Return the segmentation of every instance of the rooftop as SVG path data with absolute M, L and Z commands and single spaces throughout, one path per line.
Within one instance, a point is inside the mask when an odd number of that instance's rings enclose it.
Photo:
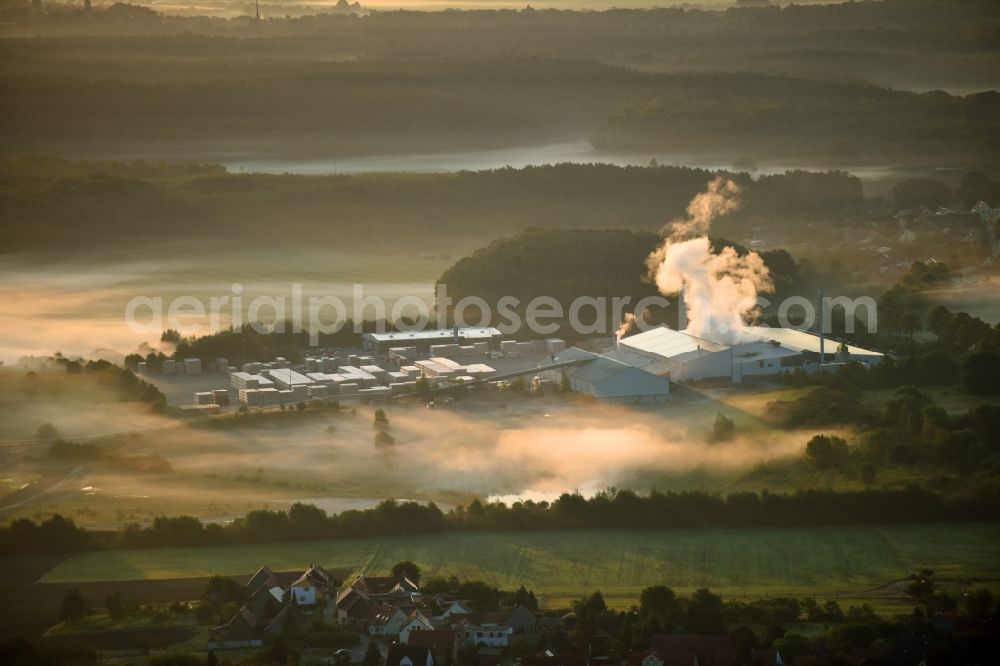
M 453 340 L 455 336 L 455 329 L 428 329 L 430 330 L 375 333 L 365 333 L 362 338 L 377 342 L 399 342 L 404 343 L 408 341 L 425 340 L 439 340 L 447 342 Z M 458 337 L 465 340 L 476 339 L 490 339 L 499 337 L 503 335 L 498 329 L 491 327 L 469 327 L 458 329 Z
M 732 348 L 733 358 L 734 362 L 755 361 L 773 359 L 795 356 L 798 356 L 800 352 L 767 342 L 763 341 L 758 341 L 736 346 Z
M 773 340 L 777 342 L 783 347 L 797 352 L 808 351 L 819 354 L 820 340 L 819 336 L 810 332 L 789 328 L 773 327 L 748 327 L 747 332 L 763 341 Z M 847 350 L 850 355 L 873 356 L 882 356 L 881 353 L 854 346 L 848 346 Z M 836 352 L 840 342 L 827 337 L 825 345 L 825 353 L 832 356 Z
M 627 347 L 642 352 L 654 354 L 667 358 L 675 358 L 687 354 L 698 354 L 704 352 L 715 352 L 725 350 L 726 346 L 696 337 L 684 332 L 662 326 L 622 339 L 620 347 Z
M 289 368 L 282 368 L 278 369 L 270 369 L 266 371 L 269 377 L 275 380 L 283 383 L 287 385 L 305 385 L 312 384 L 313 380 L 304 375 Z

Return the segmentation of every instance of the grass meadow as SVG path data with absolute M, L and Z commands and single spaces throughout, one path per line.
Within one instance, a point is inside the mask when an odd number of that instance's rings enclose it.
M 248 575 L 263 563 L 278 571 L 304 568 L 314 562 L 341 572 L 384 574 L 399 560 L 410 559 L 419 564 L 425 577 L 455 575 L 465 579 L 480 579 L 507 590 L 523 584 L 541 594 L 549 605 L 559 605 L 558 599 L 599 590 L 626 599 L 652 584 L 665 584 L 684 592 L 704 586 L 728 596 L 771 594 L 855 597 L 899 580 L 918 568 L 929 567 L 950 584 L 976 583 L 992 587 L 1000 580 L 1000 524 L 969 523 L 871 527 L 852 526 L 831 528 L 588 530 L 548 532 L 464 533 L 222 547 L 90 552 L 71 556 L 44 575 L 39 582 L 72 583 L 215 575 Z

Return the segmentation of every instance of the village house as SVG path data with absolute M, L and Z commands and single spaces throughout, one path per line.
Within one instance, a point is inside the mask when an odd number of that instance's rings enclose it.
M 338 624 L 357 628 L 375 602 L 365 593 L 351 587 L 347 587 L 340 592 L 335 602 L 336 610 L 335 617 Z
M 330 575 L 320 566 L 311 563 L 309 568 L 297 579 L 290 585 L 290 591 L 299 605 L 310 607 L 324 601 L 330 597 L 332 588 Z
M 400 641 L 411 645 L 430 647 L 437 664 L 453 664 L 458 662 L 458 643 L 455 631 L 450 629 L 433 629 L 431 630 L 413 632 L 408 634 L 406 640 Z
M 361 574 L 349 586 L 363 592 L 372 598 L 377 599 L 381 598 L 405 596 L 409 597 L 416 596 L 421 596 L 419 588 L 417 584 L 405 576 L 398 577 L 372 577 Z
M 308 626 L 302 606 L 310 607 L 323 600 L 331 588 L 332 581 L 328 573 L 317 565 L 311 565 L 304 573 L 295 577 L 285 574 L 278 575 L 266 566 L 262 566 L 242 587 L 247 601 L 229 621 L 212 629 L 208 643 L 210 649 L 244 648 L 261 646 L 268 634 L 300 633 Z
M 298 605 L 294 603 L 286 603 L 282 609 L 276 613 L 266 627 L 266 632 L 273 635 L 278 634 L 296 634 L 305 630 L 307 626 L 307 620 Z
M 272 570 L 267 566 L 263 564 L 258 570 L 243 586 L 244 592 L 249 596 L 262 587 L 270 589 L 277 588 L 281 589 L 282 585 Z
M 516 633 L 535 633 L 537 629 L 537 619 L 531 611 L 523 606 L 519 605 L 515 607 L 488 613 L 477 613 L 453 614 L 447 617 L 446 621 L 456 632 L 461 643 L 492 647 L 508 647 L 509 637 Z
M 422 595 L 416 583 L 405 577 L 375 577 L 362 574 L 338 591 L 329 620 L 372 637 L 426 649 L 418 655 L 422 659 L 430 649 L 431 659 L 441 664 L 455 663 L 460 645 L 474 646 L 482 664 L 490 660 L 490 655 L 499 658 L 509 645 L 511 635 L 536 633 L 539 625 L 534 612 L 521 605 L 488 613 L 473 612 L 467 602 L 442 595 L 433 598 Z M 243 587 L 249 599 L 231 620 L 213 630 L 210 647 L 247 647 L 259 645 L 268 634 L 298 633 L 306 629 L 310 611 L 330 597 L 334 582 L 320 565 L 311 564 L 303 573 L 293 578 L 284 573 L 280 577 L 263 565 Z M 400 652 L 399 659 L 413 659 L 414 653 Z M 291 582 L 282 584 L 281 577 Z
M 314 582 L 310 580 L 307 576 L 304 575 L 294 582 L 290 588 L 290 590 L 297 604 L 303 606 L 314 606 L 317 602 L 317 598 L 322 598 L 318 593 Z
M 531 634 L 536 633 L 537 627 L 537 619 L 534 613 L 529 609 L 522 605 L 518 605 L 512 608 L 488 615 L 488 619 L 501 625 L 510 627 L 514 633 L 524 633 Z
M 218 626 L 212 629 L 208 643 L 208 649 L 249 648 L 263 646 L 263 639 L 259 635 L 257 629 L 257 619 L 245 604 L 226 624 Z
M 472 609 L 464 604 L 460 601 L 451 601 L 445 608 L 441 617 L 448 618 L 455 615 L 467 615 L 472 613 Z
M 340 589 L 336 597 L 334 617 L 337 623 L 346 626 L 351 626 L 363 632 L 375 635 L 397 635 L 410 614 L 416 610 L 427 607 L 417 584 L 405 576 L 398 577 L 375 577 L 362 574 L 357 577 L 348 585 Z M 402 620 L 397 627 L 393 619 L 387 626 L 379 615 L 384 612 L 383 606 L 392 606 L 401 612 Z M 424 619 L 428 620 L 428 614 L 422 612 Z
M 509 643 L 509 638 L 513 631 L 511 627 L 493 623 L 475 624 L 466 619 L 452 625 L 463 644 L 490 647 L 507 647 Z
M 390 604 L 376 603 L 369 610 L 359 625 L 362 630 L 373 636 L 397 637 L 403 625 L 409 617 L 398 607 Z
M 285 601 L 285 592 L 280 586 L 270 587 L 266 584 L 260 586 L 250 597 L 247 604 L 253 614 L 257 617 L 269 617 L 274 615 L 281 607 Z
M 411 632 L 427 631 L 435 629 L 433 623 L 418 610 L 414 610 L 409 616 L 400 628 L 398 635 L 400 642 L 407 643 Z
M 385 662 L 385 666 L 436 666 L 436 662 L 432 651 L 428 646 L 416 645 L 409 645 L 398 643 L 394 643 L 389 646 L 387 657 Z

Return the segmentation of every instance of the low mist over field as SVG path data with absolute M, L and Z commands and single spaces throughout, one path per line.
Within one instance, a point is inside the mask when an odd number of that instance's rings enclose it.
M 212 298 L 233 297 L 233 285 L 240 285 L 245 303 L 237 314 L 247 321 L 248 307 L 256 297 L 291 298 L 293 284 L 301 285 L 303 297 L 335 296 L 353 308 L 354 284 L 362 285 L 362 295 L 382 298 L 388 309 L 402 295 L 432 300 L 434 276 L 447 264 L 449 254 L 397 255 L 391 259 L 370 253 L 310 248 L 306 242 L 295 242 L 283 250 L 242 248 L 238 251 L 228 250 L 217 242 L 187 243 L 172 241 L 137 253 L 117 251 L 46 254 L 34 253 L 11 257 L 0 269 L 0 298 L 9 313 L 0 323 L 0 361 L 11 364 L 23 356 L 46 356 L 54 351 L 121 362 L 128 353 L 160 347 L 159 334 L 170 325 L 169 303 L 181 296 L 198 299 L 206 313 L 202 316 L 178 315 L 177 321 L 186 331 L 213 332 L 232 325 L 233 303 L 218 307 L 219 315 L 213 323 L 209 308 Z M 166 305 L 157 313 L 145 306 L 137 311 L 136 331 L 123 323 L 127 305 L 133 297 L 158 298 Z M 274 319 L 274 309 L 261 307 L 260 319 Z M 381 270 L 389 262 L 390 271 Z
M 179 511 L 214 519 L 265 505 L 279 506 L 303 497 L 433 499 L 449 504 L 466 498 L 499 495 L 546 498 L 577 490 L 589 494 L 610 486 L 631 486 L 637 478 L 676 477 L 709 472 L 720 480 L 735 478 L 756 465 L 799 457 L 813 430 L 799 430 L 778 436 L 762 429 L 759 415 L 737 411 L 703 398 L 661 413 L 641 412 L 622 407 L 564 404 L 554 401 L 495 400 L 473 409 L 428 410 L 407 405 L 387 408 L 394 446 L 373 446 L 372 408 L 297 417 L 291 414 L 198 425 L 179 423 L 150 413 L 142 406 L 117 403 L 113 390 L 96 393 L 71 377 L 47 378 L 42 373 L 39 387 L 28 389 L 10 370 L 3 374 L 3 405 L 16 417 L 5 419 L 4 440 L 30 440 L 39 426 L 49 421 L 65 437 L 95 444 L 106 454 L 62 458 L 44 444 L 29 449 L 23 461 L 7 456 L 8 474 L 28 481 L 68 461 L 78 466 L 73 483 L 63 489 L 69 505 L 82 510 L 82 522 L 106 525 Z M 741 433 L 727 442 L 710 443 L 715 409 L 734 415 Z M 17 508 L 16 515 L 44 514 L 52 505 L 42 500 Z M 106 432 L 121 432 L 118 436 L 91 439 Z

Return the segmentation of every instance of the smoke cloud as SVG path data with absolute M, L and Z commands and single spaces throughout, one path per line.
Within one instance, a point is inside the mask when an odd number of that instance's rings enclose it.
M 742 257 L 730 246 L 717 253 L 712 250 L 708 234 L 714 220 L 737 209 L 740 204 L 740 187 L 728 178 L 718 177 L 709 183 L 707 190 L 695 196 L 688 205 L 685 218 L 672 221 L 663 228 L 664 242 L 647 259 L 650 276 L 664 296 L 682 293 L 688 321 L 686 332 L 699 337 L 726 344 L 733 344 L 748 341 L 746 322 L 756 305 L 758 293 L 773 292 L 773 284 L 767 268 L 759 254 L 753 251 Z
M 615 337 L 618 342 L 635 327 L 636 321 L 635 315 L 631 313 L 625 313 L 623 321 L 615 333 Z

